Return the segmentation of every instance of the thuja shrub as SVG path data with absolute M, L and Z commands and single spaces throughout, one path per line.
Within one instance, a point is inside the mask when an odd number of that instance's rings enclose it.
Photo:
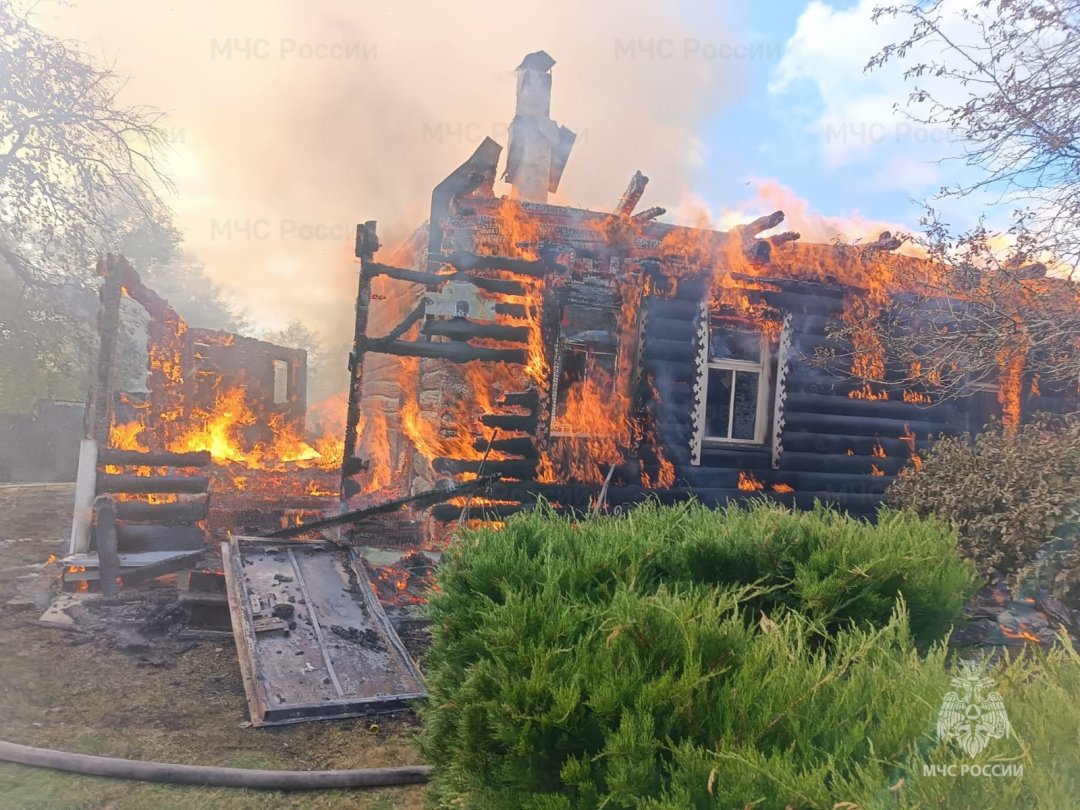
M 798 514 L 762 503 L 714 512 L 694 504 L 665 508 L 645 504 L 625 517 L 576 522 L 540 510 L 509 522 L 504 529 L 469 531 L 447 552 L 430 605 L 434 642 L 426 659 L 431 700 L 424 712 L 423 748 L 436 768 L 434 796 L 439 805 L 478 808 L 587 808 L 785 806 L 825 807 L 891 786 L 934 728 L 935 703 L 948 687 L 943 640 L 975 585 L 972 567 L 957 556 L 954 533 L 943 522 L 883 511 L 877 527 L 822 509 Z
M 924 516 L 939 516 L 952 522 L 959 532 L 961 552 L 973 560 L 981 574 L 988 578 L 998 573 L 1013 581 L 1019 579 L 1080 498 L 1080 418 L 1049 422 L 1043 419 L 1010 432 L 997 423 L 973 439 L 969 436 L 941 438 L 930 447 L 919 470 L 905 469 L 886 493 L 890 505 Z M 1057 596 L 1077 596 L 1080 589 L 1080 560 L 1074 555 L 1069 565 L 1056 582 Z

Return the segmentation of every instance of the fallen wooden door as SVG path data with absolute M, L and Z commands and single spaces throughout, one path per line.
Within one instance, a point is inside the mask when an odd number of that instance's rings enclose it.
M 222 545 L 230 614 L 252 722 L 256 727 L 318 719 L 353 717 L 402 709 L 426 694 L 419 671 L 403 645 L 373 591 L 369 579 L 352 550 L 324 543 L 237 537 Z

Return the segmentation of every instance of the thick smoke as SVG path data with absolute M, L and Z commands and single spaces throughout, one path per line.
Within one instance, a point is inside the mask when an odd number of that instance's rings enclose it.
M 584 2 L 553 0 L 535 7 L 488 2 L 376 4 L 349 2 L 187 2 L 149 7 L 134 0 L 103 0 L 81 6 L 39 9 L 38 20 L 47 30 L 79 41 L 85 50 L 131 78 L 123 93 L 127 103 L 148 103 L 166 110 L 174 148 L 167 164 L 178 183 L 173 205 L 190 249 L 259 326 L 275 327 L 299 317 L 334 346 L 349 338 L 355 281 L 351 235 L 356 222 L 376 218 L 384 245 L 391 246 L 427 218 L 431 188 L 465 159 L 488 134 L 506 146 L 506 127 L 514 113 L 515 68 L 525 53 L 542 48 L 555 57 L 552 117 L 579 133 L 557 201 L 610 210 L 636 168 L 652 177 L 646 204 L 676 205 L 691 183 L 702 152 L 696 133 L 707 118 L 738 99 L 749 44 L 733 42 L 723 12 L 688 3 L 686 8 L 644 0 Z

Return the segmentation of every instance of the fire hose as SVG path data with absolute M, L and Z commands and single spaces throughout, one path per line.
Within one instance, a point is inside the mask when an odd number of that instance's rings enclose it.
M 95 756 L 27 746 L 0 740 L 0 760 L 26 765 L 83 774 L 163 783 L 270 790 L 288 790 L 396 786 L 422 783 L 429 780 L 433 771 L 432 766 L 413 766 L 342 770 L 306 771 L 282 771 L 186 765 Z

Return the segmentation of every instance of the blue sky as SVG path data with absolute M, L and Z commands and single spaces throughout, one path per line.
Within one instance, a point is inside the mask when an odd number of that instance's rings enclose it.
M 956 161 L 939 162 L 942 157 L 958 154 L 958 147 L 944 131 L 918 126 L 890 108 L 904 102 L 911 86 L 903 80 L 900 68 L 891 66 L 866 74 L 862 68 L 883 43 L 900 40 L 908 31 L 901 22 L 872 23 L 871 11 L 881 0 L 841 2 L 834 0 L 776 0 L 751 4 L 729 16 L 737 39 L 768 49 L 770 58 L 751 59 L 737 68 L 744 91 L 738 101 L 710 117 L 700 130 L 706 161 L 696 177 L 696 190 L 711 206 L 722 207 L 747 196 L 747 183 L 774 178 L 823 216 L 845 220 L 855 215 L 916 228 L 921 209 L 918 201 L 933 197 L 940 187 L 968 175 Z M 972 225 L 986 207 L 978 200 L 940 202 L 939 207 L 960 226 Z M 688 2 L 683 9 L 692 19 L 701 8 Z M 715 78 L 722 82 L 725 65 Z

